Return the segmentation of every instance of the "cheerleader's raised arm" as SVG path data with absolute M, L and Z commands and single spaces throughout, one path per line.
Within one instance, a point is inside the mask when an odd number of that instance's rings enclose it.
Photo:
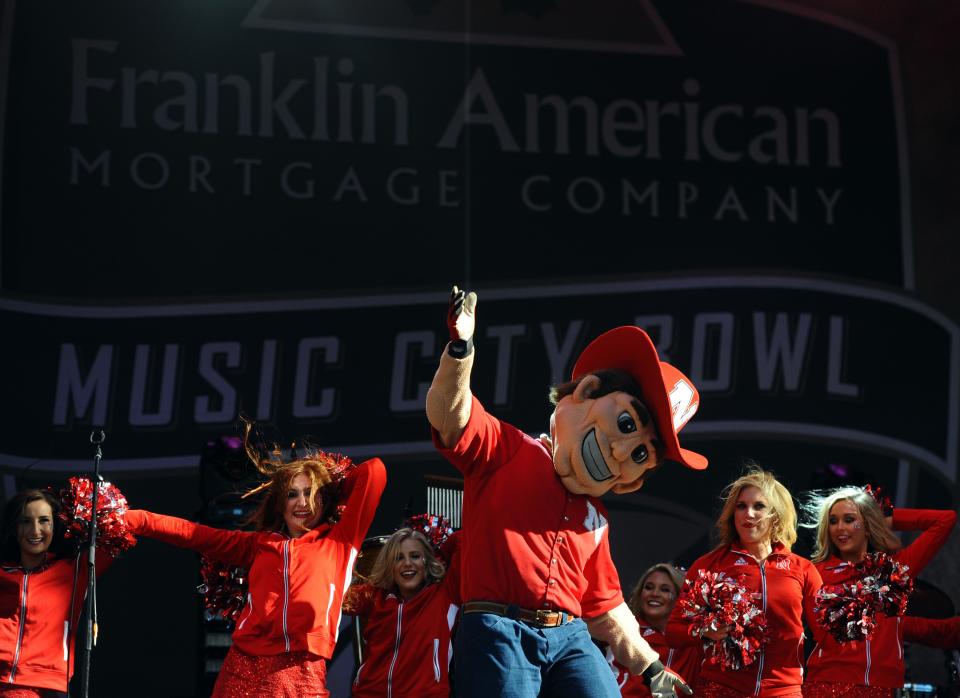
M 812 557 L 824 580 L 825 589 L 857 585 L 862 573 L 858 565 L 870 555 L 888 555 L 896 563 L 907 566 L 907 574 L 914 578 L 923 570 L 946 540 L 957 519 L 954 511 L 895 509 L 891 520 L 886 519 L 880 506 L 867 487 L 845 487 L 823 494 L 815 494 L 805 507 L 811 520 L 806 525 L 816 529 L 816 546 Z M 904 618 L 877 613 L 869 638 L 841 641 L 821 628 L 814 632 L 818 643 L 808 659 L 804 693 L 807 698 L 818 698 L 836 695 L 836 691 L 862 687 L 878 698 L 892 697 L 897 689 L 903 687 L 905 670 L 903 658 Z M 921 535 L 905 549 L 890 529 L 896 530 L 922 530 Z
M 250 444 L 250 424 L 246 433 L 247 452 L 267 481 L 253 491 L 262 493 L 262 500 L 249 521 L 256 531 L 219 530 L 180 519 L 139 511 L 130 513 L 133 530 L 171 544 L 195 550 L 215 560 L 249 569 L 246 602 L 238 614 L 232 643 L 214 689 L 213 698 L 255 695 L 287 695 L 286 691 L 309 691 L 311 695 L 327 696 L 325 672 L 337 640 L 344 589 L 386 483 L 385 465 L 377 458 L 355 465 L 345 458 L 313 449 L 285 461 L 276 449 L 261 459 Z

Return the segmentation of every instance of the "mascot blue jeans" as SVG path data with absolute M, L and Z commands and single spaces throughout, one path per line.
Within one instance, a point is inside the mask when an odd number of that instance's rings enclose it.
M 455 640 L 455 682 L 457 698 L 587 698 L 620 698 L 620 692 L 610 667 L 591 638 L 583 620 L 578 619 L 557 627 L 539 628 L 518 620 L 487 613 L 469 613 L 461 616 Z

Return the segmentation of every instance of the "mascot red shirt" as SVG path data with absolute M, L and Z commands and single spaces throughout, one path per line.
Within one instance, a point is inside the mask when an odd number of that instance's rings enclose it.
M 659 662 L 658 654 L 642 639 L 636 619 L 626 606 L 610 554 L 607 513 L 599 497 L 609 491 L 619 494 L 637 491 L 652 471 L 672 462 L 700 471 L 708 464 L 703 456 L 680 447 L 676 434 L 698 409 L 699 395 L 690 381 L 676 368 L 660 360 L 649 337 L 638 327 L 619 327 L 594 339 L 577 360 L 569 382 L 553 388 L 549 435 L 535 439 L 489 414 L 470 391 L 476 298 L 455 289 L 447 319 L 451 336 L 427 396 L 427 413 L 437 448 L 464 474 L 463 614 L 454 652 L 458 696 L 548 696 L 556 692 L 568 696 L 619 696 L 605 660 L 590 638 L 607 643 L 617 660 L 632 673 L 646 676 L 655 695 L 672 695 L 674 686 L 690 690 Z

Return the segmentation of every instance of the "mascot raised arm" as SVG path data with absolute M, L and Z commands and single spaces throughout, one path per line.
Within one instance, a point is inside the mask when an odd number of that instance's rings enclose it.
M 454 287 L 447 317 L 450 338 L 427 396 L 427 414 L 436 448 L 464 474 L 463 611 L 454 651 L 456 692 L 459 698 L 562 696 L 566 698 L 617 698 L 620 694 L 608 665 L 590 637 L 608 644 L 617 660 L 633 674 L 643 675 L 655 696 L 673 696 L 675 686 L 689 695 L 690 687 L 660 663 L 657 653 L 641 638 L 637 621 L 626 605 L 610 554 L 606 510 L 599 498 L 609 490 L 620 495 L 638 490 L 653 471 L 673 462 L 699 471 L 707 467 L 707 458 L 679 446 L 677 433 L 698 409 L 699 395 L 690 381 L 676 368 L 659 360 L 654 344 L 642 329 L 630 326 L 614 328 L 592 341 L 577 359 L 569 382 L 552 387 L 549 434 L 536 439 L 489 414 L 469 389 L 474 356 L 474 338 L 477 296 Z

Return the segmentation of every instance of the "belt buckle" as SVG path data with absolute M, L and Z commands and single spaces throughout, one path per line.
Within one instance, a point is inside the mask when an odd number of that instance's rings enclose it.
M 538 609 L 536 612 L 536 622 L 542 627 L 555 627 L 561 624 L 560 620 L 561 616 L 557 612 L 553 611 Z

